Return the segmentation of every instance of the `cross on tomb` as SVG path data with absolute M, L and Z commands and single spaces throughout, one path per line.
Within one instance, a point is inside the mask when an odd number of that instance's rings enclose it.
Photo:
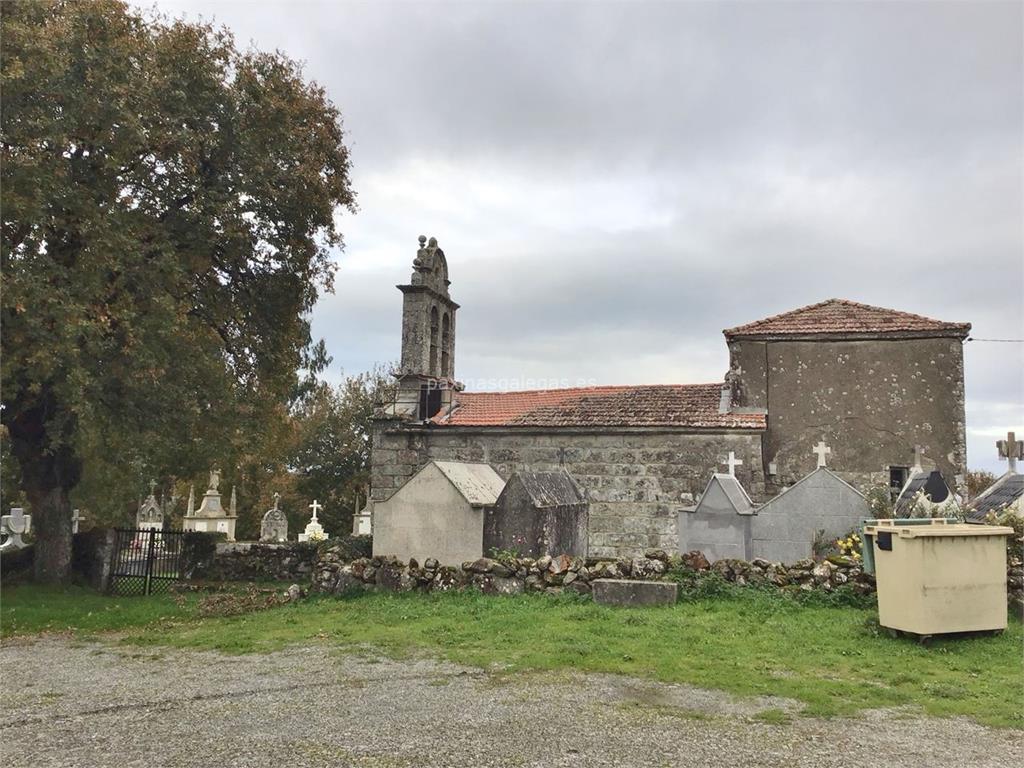
M 729 475 L 735 477 L 735 468 L 743 464 L 742 460 L 736 458 L 734 452 L 730 450 L 726 463 L 728 466 Z
M 281 496 L 279 492 L 275 492 L 273 495 L 274 503 L 273 510 L 278 510 L 279 505 L 279 501 Z
M 823 468 L 827 466 L 827 462 L 826 457 L 831 454 L 831 450 L 822 439 L 814 448 L 812 452 L 817 454 L 817 464 L 818 468 Z
M 1007 439 L 997 441 L 998 455 L 1000 459 L 1006 459 L 1008 462 L 1008 470 L 1015 473 L 1018 470 L 1016 464 L 1018 460 L 1024 459 L 1024 442 L 1016 440 L 1014 431 L 1010 431 L 1007 435 Z
M 4 517 L 4 526 L 6 533 L 21 534 L 25 534 L 29 532 L 31 521 L 31 515 L 24 515 L 24 508 L 16 507 L 12 507 L 9 515 Z
M 154 480 L 149 481 L 150 492 L 149 496 L 154 497 L 155 495 L 155 488 L 157 484 Z
M 79 533 L 79 528 L 80 522 L 86 518 L 80 515 L 80 510 L 74 508 L 72 518 L 72 529 L 73 533 Z
M 25 515 L 23 508 L 12 507 L 10 515 L 5 515 L 0 518 L 0 533 L 7 538 L 0 545 L 0 551 L 24 548 L 26 544 L 21 537 L 28 533 L 31 527 L 31 515 Z
M 322 505 L 320 505 L 316 499 L 309 506 L 312 510 L 312 521 L 316 523 L 318 519 L 317 516 L 318 511 L 322 509 Z

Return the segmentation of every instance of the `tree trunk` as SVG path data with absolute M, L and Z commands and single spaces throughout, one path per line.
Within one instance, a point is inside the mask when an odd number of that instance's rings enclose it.
M 52 386 L 44 385 L 30 403 L 19 401 L 12 402 L 11 413 L 6 421 L 11 441 L 11 448 L 20 465 L 23 488 L 30 504 L 31 532 L 34 537 L 34 580 L 41 583 L 66 584 L 70 580 L 72 549 L 72 510 L 68 493 L 78 484 L 81 474 L 81 461 L 72 445 L 77 423 L 75 417 L 60 408 Z
M 31 506 L 32 520 L 32 530 L 34 534 L 34 582 L 46 584 L 68 584 L 71 574 L 72 544 L 72 510 L 67 491 L 60 486 L 43 492 L 27 492 Z

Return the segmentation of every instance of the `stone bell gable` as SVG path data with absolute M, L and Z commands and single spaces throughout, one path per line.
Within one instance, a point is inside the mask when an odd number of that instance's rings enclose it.
M 401 362 L 398 374 L 398 392 L 393 415 L 420 421 L 430 418 L 451 402 L 451 393 L 457 386 L 454 377 L 454 362 L 456 315 L 459 305 L 451 299 L 447 259 L 435 239 L 421 236 L 409 283 L 396 286 L 403 294 Z
M 966 471 L 963 346 L 971 324 L 940 321 L 918 315 L 835 298 L 724 331 L 731 361 L 727 378 L 733 408 L 764 408 L 768 414 L 763 446 L 764 471 L 771 491 L 777 491 L 804 476 L 809 469 L 807 447 L 822 438 L 832 446 L 831 469 L 861 489 L 874 484 L 889 484 L 898 491 L 909 475 L 918 448 L 951 482 Z

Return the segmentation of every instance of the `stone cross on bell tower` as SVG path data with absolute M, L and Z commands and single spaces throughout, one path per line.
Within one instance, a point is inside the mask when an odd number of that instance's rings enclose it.
M 460 388 L 454 378 L 455 318 L 459 306 L 450 298 L 447 260 L 435 238 L 420 236 L 418 249 L 412 265 L 413 269 L 409 284 L 397 286 L 403 294 L 402 345 L 400 369 L 396 375 L 399 381 L 394 415 L 423 421 L 434 416 L 451 402 L 451 390 Z

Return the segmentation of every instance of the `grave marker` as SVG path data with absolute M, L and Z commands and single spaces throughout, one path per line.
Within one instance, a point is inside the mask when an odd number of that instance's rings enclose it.
M 267 511 L 262 519 L 260 541 L 265 542 L 283 542 L 287 541 L 288 531 L 288 522 L 285 513 L 279 509 L 279 504 L 280 494 L 275 492 L 274 497 L 274 504 L 273 508 Z

